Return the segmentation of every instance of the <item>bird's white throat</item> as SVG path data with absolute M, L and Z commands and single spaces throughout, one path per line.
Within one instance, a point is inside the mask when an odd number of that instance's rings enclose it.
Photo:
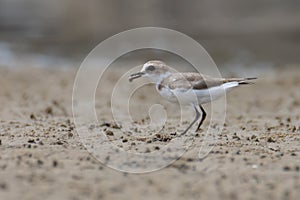
M 158 74 L 146 74 L 145 77 L 147 77 L 156 84 L 158 84 L 162 82 L 162 80 L 166 78 L 172 74 L 171 72 L 164 72 L 166 73 Z

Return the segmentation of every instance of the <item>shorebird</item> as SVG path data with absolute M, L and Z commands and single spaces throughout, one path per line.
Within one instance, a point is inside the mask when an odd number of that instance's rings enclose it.
M 217 99 L 224 95 L 225 93 L 238 86 L 244 84 L 251 84 L 250 80 L 257 79 L 255 78 L 216 78 L 205 75 L 200 73 L 190 72 L 178 73 L 173 72 L 174 70 L 163 62 L 158 60 L 152 60 L 145 63 L 142 68 L 141 71 L 130 75 L 129 80 L 130 82 L 136 78 L 145 77 L 150 78 L 156 85 L 156 89 L 159 94 L 163 97 L 171 102 L 179 102 L 180 104 L 193 106 L 196 114 L 194 119 L 190 125 L 185 130 L 181 135 L 185 134 L 200 118 L 200 113 L 197 107 L 199 107 L 202 114 L 201 119 L 197 127 L 196 132 L 198 132 L 206 117 L 206 113 L 202 105 L 203 104 L 208 103 Z

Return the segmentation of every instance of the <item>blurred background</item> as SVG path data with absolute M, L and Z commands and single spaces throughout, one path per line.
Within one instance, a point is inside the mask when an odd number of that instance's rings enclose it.
M 300 60 L 300 0 L 254 0 L 250 1 L 240 0 L 191 0 L 187 1 L 173 0 L 88 0 L 84 1 L 78 0 L 0 0 L 0 66 L 16 67 L 25 66 L 60 67 L 69 66 L 78 67 L 84 58 L 98 43 L 115 34 L 128 29 L 147 26 L 163 27 L 176 30 L 186 34 L 198 41 L 210 54 L 219 66 L 254 66 L 259 67 L 282 66 L 290 64 L 298 64 Z

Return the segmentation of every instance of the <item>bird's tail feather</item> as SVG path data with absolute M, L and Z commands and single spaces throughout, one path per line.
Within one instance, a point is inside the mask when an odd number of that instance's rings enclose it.
M 254 82 L 249 82 L 252 80 L 258 79 L 255 77 L 251 77 L 249 78 L 230 78 L 225 80 L 225 82 L 238 82 L 239 85 L 248 84 L 254 84 Z

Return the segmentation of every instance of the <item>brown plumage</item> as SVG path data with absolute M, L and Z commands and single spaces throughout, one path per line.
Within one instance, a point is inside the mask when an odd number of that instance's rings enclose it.
M 174 73 L 167 77 L 159 84 L 158 89 L 161 91 L 162 87 L 166 87 L 166 86 L 171 89 L 179 88 L 184 89 L 191 89 L 200 90 L 222 85 L 223 83 L 232 82 L 239 82 L 239 84 L 248 84 L 250 83 L 246 80 L 251 80 L 256 78 L 231 78 L 227 79 L 223 78 L 216 78 L 205 75 L 199 73 L 195 73 L 189 72 L 187 73 Z

